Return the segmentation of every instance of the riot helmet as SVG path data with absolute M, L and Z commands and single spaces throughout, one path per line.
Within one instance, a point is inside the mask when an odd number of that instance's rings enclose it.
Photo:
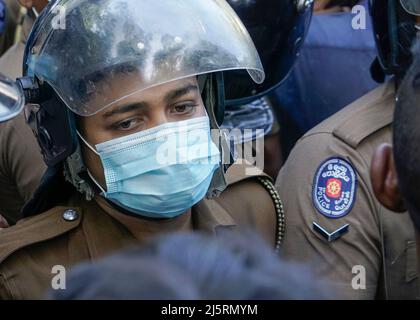
M 416 17 L 412 14 L 418 11 L 419 4 L 417 0 L 370 0 L 369 5 L 373 26 L 375 39 L 378 51 L 378 60 L 381 67 L 385 74 L 390 75 L 403 75 L 411 63 L 411 48 L 413 41 L 417 34 L 416 25 Z
M 226 105 L 235 105 L 246 104 L 258 98 L 267 94 L 281 84 L 290 72 L 298 56 L 308 30 L 312 16 L 313 0 L 227 0 L 241 19 L 251 36 L 256 46 L 266 73 L 266 80 L 262 83 L 257 83 L 251 80 L 244 71 L 238 70 L 225 75 Z

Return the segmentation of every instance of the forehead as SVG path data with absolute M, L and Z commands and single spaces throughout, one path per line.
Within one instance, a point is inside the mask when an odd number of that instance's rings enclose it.
M 114 81 L 100 90 L 104 93 L 101 95 L 96 95 L 91 101 L 92 103 L 97 104 L 99 99 L 112 99 L 116 102 L 98 113 L 98 115 L 104 115 L 123 106 L 133 104 L 137 104 L 152 105 L 156 103 L 160 104 L 164 101 L 168 100 L 172 97 L 180 97 L 188 93 L 199 93 L 198 82 L 195 76 L 173 81 L 146 89 L 130 95 L 128 96 L 124 96 L 123 92 L 126 92 L 128 88 L 134 91 L 136 90 L 135 76 L 124 76 L 118 81 Z

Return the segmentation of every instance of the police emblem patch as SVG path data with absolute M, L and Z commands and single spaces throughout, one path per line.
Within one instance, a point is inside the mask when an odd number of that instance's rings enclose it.
M 330 158 L 323 162 L 319 167 L 314 178 L 312 194 L 313 202 L 315 207 L 320 213 L 329 218 L 339 218 L 348 214 L 352 208 L 356 197 L 357 177 L 354 169 L 350 162 L 338 157 Z

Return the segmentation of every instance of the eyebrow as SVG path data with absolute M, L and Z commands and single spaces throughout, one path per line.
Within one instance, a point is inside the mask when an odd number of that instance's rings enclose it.
M 148 104 L 145 102 L 139 102 L 137 103 L 129 104 L 118 107 L 105 113 L 103 117 L 108 118 L 117 114 L 121 114 L 129 112 L 148 107 Z
M 135 103 L 121 106 L 107 112 L 104 115 L 105 118 L 108 118 L 117 114 L 121 114 L 137 110 L 138 109 L 145 108 L 149 106 L 149 104 L 145 102 L 137 102 L 139 103 Z M 167 103 L 174 99 L 181 97 L 187 94 L 192 91 L 199 91 L 199 89 L 197 85 L 189 84 L 185 86 L 168 92 L 165 96 L 163 100 Z
M 174 90 L 169 92 L 165 95 L 164 100 L 166 103 L 170 102 L 170 101 L 183 96 L 191 92 L 192 91 L 197 91 L 198 93 L 199 89 L 198 86 L 193 84 L 189 84 L 185 86 Z

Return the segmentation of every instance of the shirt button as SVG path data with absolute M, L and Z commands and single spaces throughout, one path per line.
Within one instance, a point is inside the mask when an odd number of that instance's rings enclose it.
M 65 221 L 69 221 L 69 222 L 77 220 L 79 217 L 79 215 L 76 210 L 72 209 L 66 209 L 63 214 L 63 218 Z

